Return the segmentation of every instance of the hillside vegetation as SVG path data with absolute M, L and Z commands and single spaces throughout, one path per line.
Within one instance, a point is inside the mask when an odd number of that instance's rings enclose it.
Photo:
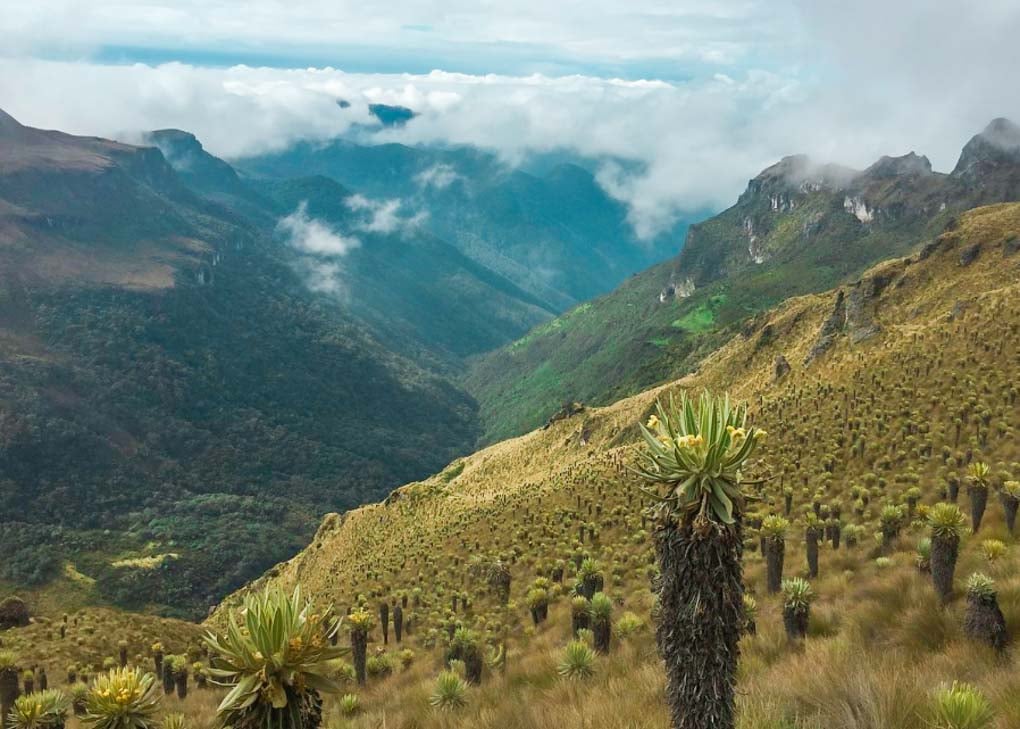
M 791 296 L 824 290 L 856 277 L 878 261 L 905 253 L 920 240 L 935 237 L 955 214 L 978 205 L 1020 199 L 1020 128 L 1001 118 L 973 137 L 963 149 L 957 167 L 949 175 L 933 171 L 927 159 L 912 153 L 898 157 L 884 157 L 863 171 L 819 164 L 803 156 L 788 157 L 758 174 L 731 208 L 690 228 L 680 254 L 625 281 L 615 291 L 569 311 L 503 348 L 475 359 L 464 382 L 479 403 L 486 442 L 509 437 L 541 425 L 566 400 L 601 405 L 691 372 L 701 359 L 744 330 L 748 320 Z
M 661 668 L 648 629 L 654 621 L 652 542 L 643 508 L 649 503 L 629 470 L 639 432 L 655 401 L 678 389 L 726 391 L 751 404 L 754 423 L 770 433 L 751 470 L 762 482 L 747 522 L 744 581 L 756 600 L 756 633 L 743 636 L 738 703 L 741 727 L 823 729 L 930 726 L 933 694 L 944 682 L 969 681 L 991 701 L 997 729 L 1020 725 L 1016 653 L 999 654 L 964 634 L 965 582 L 977 570 L 992 576 L 1009 630 L 1020 624 L 1020 553 L 1004 522 L 1005 484 L 1020 475 L 1020 390 L 1020 204 L 1001 204 L 966 212 L 957 224 L 906 258 L 888 260 L 838 290 L 788 300 L 700 364 L 698 373 L 603 408 L 593 408 L 454 462 L 437 476 L 396 489 L 385 502 L 326 517 L 308 548 L 245 589 L 301 584 L 308 593 L 376 614 L 385 603 L 389 646 L 378 624 L 370 631 L 369 654 L 392 667 L 392 675 L 375 669 L 361 695 L 362 713 L 335 719 L 339 727 L 660 727 L 667 724 Z M 988 504 L 976 534 L 963 536 L 954 594 L 943 608 L 917 550 L 934 504 L 956 499 L 967 513 L 972 494 L 987 486 Z M 557 676 L 577 609 L 570 596 L 599 588 L 611 598 L 611 648 L 593 659 L 594 676 L 569 681 Z M 782 598 L 766 589 L 765 537 L 785 542 L 785 577 L 808 575 L 807 529 L 821 542 L 805 641 L 784 635 Z M 441 712 L 428 706 L 440 657 L 459 627 L 478 634 L 452 640 L 455 650 L 496 651 L 480 687 L 467 688 L 465 707 Z M 391 616 L 402 606 L 403 646 L 395 646 Z M 417 653 L 407 670 L 400 670 L 397 649 L 408 645 Z M 226 600 L 210 621 L 218 626 L 243 593 Z M 988 475 L 968 480 L 979 462 L 989 465 Z
M 387 347 L 360 321 L 310 293 L 282 248 L 253 225 L 187 188 L 158 150 L 24 127 L 0 112 L 0 533 L 6 552 L 0 579 L 20 589 L 50 585 L 57 594 L 67 589 L 67 570 L 85 575 L 93 601 L 199 618 L 221 597 L 301 547 L 318 515 L 381 497 L 395 485 L 425 475 L 470 447 L 476 435 L 474 402 L 447 379 Z

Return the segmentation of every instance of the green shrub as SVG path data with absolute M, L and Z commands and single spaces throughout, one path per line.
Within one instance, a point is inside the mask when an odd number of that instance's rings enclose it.
M 586 641 L 576 640 L 570 642 L 565 649 L 558 667 L 558 674 L 567 679 L 574 680 L 587 679 L 595 674 L 595 653 Z
M 458 674 L 452 671 L 444 671 L 438 676 L 433 693 L 430 698 L 430 704 L 439 710 L 449 711 L 461 708 L 467 704 L 467 684 Z
M 954 682 L 951 686 L 941 688 L 934 693 L 932 698 L 930 723 L 933 729 L 987 729 L 992 726 L 994 715 L 990 703 L 980 692 L 970 685 Z

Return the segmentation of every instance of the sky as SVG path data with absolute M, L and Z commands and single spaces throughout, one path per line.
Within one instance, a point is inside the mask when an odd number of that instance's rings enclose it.
M 230 159 L 285 147 L 298 140 L 327 140 L 370 120 L 368 103 L 402 104 L 419 114 L 404 129 L 378 131 L 379 141 L 476 145 L 495 151 L 512 164 L 537 151 L 566 150 L 597 160 L 598 180 L 610 193 L 627 203 L 638 235 L 651 237 L 691 211 L 728 207 L 756 172 L 787 154 L 806 153 L 817 159 L 864 167 L 883 154 L 926 153 L 937 169 L 950 170 L 966 140 L 997 115 L 1020 120 L 1020 43 L 1020 0 L 865 0 L 834 2 L 827 0 L 503 0 L 351 2 L 344 0 L 3 0 L 0 27 L 0 107 L 29 125 L 130 140 L 148 129 L 175 127 L 194 132 L 211 152 Z

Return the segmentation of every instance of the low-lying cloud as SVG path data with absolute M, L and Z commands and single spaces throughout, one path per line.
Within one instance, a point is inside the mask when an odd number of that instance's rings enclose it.
M 952 169 L 962 144 L 995 116 L 1020 117 L 1020 88 L 1013 79 L 1020 33 L 1020 8 L 1009 0 L 882 3 L 868 0 L 843 5 L 792 0 L 780 5 L 790 15 L 788 47 L 745 45 L 729 54 L 704 54 L 690 80 L 625 79 L 574 74 L 482 75 L 436 71 L 425 74 L 358 74 L 333 69 L 205 68 L 181 64 L 116 66 L 11 58 L 0 61 L 0 106 L 30 124 L 110 137 L 171 125 L 193 131 L 212 153 L 231 158 L 283 148 L 297 140 L 322 140 L 375 124 L 367 106 L 373 102 L 411 107 L 418 115 L 401 128 L 378 129 L 373 139 L 411 144 L 468 144 L 494 151 L 512 165 L 534 152 L 565 150 L 598 160 L 621 160 L 625 164 L 603 163 L 597 177 L 606 190 L 627 204 L 634 228 L 641 236 L 652 236 L 686 213 L 729 206 L 754 174 L 786 155 L 803 152 L 818 160 L 864 167 L 883 154 L 926 153 L 937 170 Z M 422 189 L 453 184 L 457 172 L 436 167 L 415 180 Z M 397 225 L 397 211 L 379 208 L 366 224 L 382 230 Z
M 323 222 L 315 219 L 308 215 L 306 202 L 302 202 L 295 211 L 278 221 L 277 232 L 289 246 L 299 253 L 295 263 L 295 268 L 311 291 L 342 297 L 349 293 L 345 284 L 342 258 L 362 244 L 358 238 L 342 234 Z
M 428 216 L 425 211 L 410 211 L 401 199 L 373 200 L 359 194 L 355 194 L 346 199 L 346 204 L 351 210 L 361 214 L 361 220 L 357 225 L 358 229 L 365 232 L 383 234 L 408 233 L 418 229 Z
M 326 224 L 309 216 L 307 212 L 307 202 L 302 202 L 294 212 L 278 221 L 277 230 L 284 235 L 287 242 L 290 246 L 301 252 L 324 257 L 341 257 L 361 245 L 359 239 L 338 233 Z

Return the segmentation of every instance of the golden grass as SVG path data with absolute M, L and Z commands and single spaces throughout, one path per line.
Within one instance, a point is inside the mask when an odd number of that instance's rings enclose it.
M 822 546 L 808 639 L 801 648 L 786 643 L 779 599 L 765 595 L 764 563 L 756 550 L 745 554 L 745 582 L 759 602 L 758 635 L 744 639 L 738 686 L 741 729 L 923 729 L 930 693 L 944 682 L 968 680 L 986 694 L 997 711 L 996 729 L 1020 728 L 1020 680 L 1015 654 L 1000 658 L 965 639 L 961 626 L 965 601 L 958 595 L 945 609 L 937 604 L 929 579 L 914 566 L 913 550 L 925 527 L 907 523 L 882 567 L 874 535 L 882 505 L 903 503 L 907 487 L 917 483 L 925 506 L 936 502 L 947 479 L 962 472 L 967 456 L 990 463 L 995 474 L 1020 471 L 1020 399 L 1009 400 L 1020 378 L 1020 256 L 1005 257 L 1000 242 L 1020 229 L 1020 204 L 985 207 L 965 215 L 929 258 L 889 261 L 873 270 L 893 277 L 873 307 L 879 333 L 857 344 L 844 337 L 810 366 L 803 363 L 835 301 L 835 292 L 791 299 L 769 314 L 775 337 L 764 341 L 758 331 L 739 336 L 708 358 L 695 375 L 479 451 L 424 482 L 397 489 L 387 501 L 325 518 L 310 547 L 251 586 L 301 584 L 310 595 L 350 607 L 362 595 L 371 609 L 407 594 L 416 628 L 405 641 L 418 655 L 410 667 L 357 691 L 365 710 L 343 719 L 328 705 L 331 729 L 539 729 L 625 729 L 668 726 L 661 668 L 655 653 L 648 574 L 652 543 L 640 516 L 644 503 L 625 467 L 632 455 L 636 429 L 656 398 L 676 387 L 727 390 L 750 403 L 757 423 L 770 431 L 760 468 L 775 475 L 752 508 L 762 513 L 782 510 L 780 483 L 794 489 L 793 527 L 787 537 L 786 576 L 807 573 L 802 523 L 797 519 L 817 501 L 829 508 L 842 504 L 842 522 L 863 527 L 861 542 L 855 548 Z M 579 551 L 600 561 L 617 616 L 633 610 L 650 626 L 597 661 L 596 675 L 586 682 L 565 682 L 556 675 L 556 665 L 569 637 L 569 603 L 564 595 L 551 605 L 548 622 L 532 629 L 523 603 L 529 584 L 556 559 L 567 562 L 566 582 L 572 577 L 571 558 Z M 441 665 L 439 648 L 427 648 L 451 619 L 478 628 L 490 639 L 508 636 L 507 670 L 468 690 L 468 706 L 452 713 L 437 712 L 427 702 Z M 957 573 L 958 593 L 969 573 L 981 569 L 996 579 L 1001 606 L 1010 627 L 1020 626 L 1020 548 L 1004 527 L 1001 508 L 993 494 L 980 535 L 965 537 Z M 506 615 L 466 566 L 475 554 L 502 558 L 512 565 L 511 605 Z M 138 633 L 189 641 L 197 627 L 165 622 L 139 627 Z M 193 692 L 182 708 L 197 720 L 209 722 L 216 692 Z M 1002 539 L 1008 552 L 990 566 L 979 547 L 985 538 Z M 794 368 L 781 382 L 773 382 L 773 361 L 782 353 Z M 977 242 L 984 247 L 973 264 L 960 266 L 960 251 Z M 209 625 L 219 625 L 240 594 L 226 600 Z M 451 609 L 454 595 L 470 597 L 472 607 Z M 580 540 L 579 527 L 594 528 L 599 536 Z M 381 633 L 375 629 L 369 651 L 380 649 Z M 110 646 L 100 643 L 89 650 L 101 656 Z M 41 640 L 36 655 L 55 648 Z

